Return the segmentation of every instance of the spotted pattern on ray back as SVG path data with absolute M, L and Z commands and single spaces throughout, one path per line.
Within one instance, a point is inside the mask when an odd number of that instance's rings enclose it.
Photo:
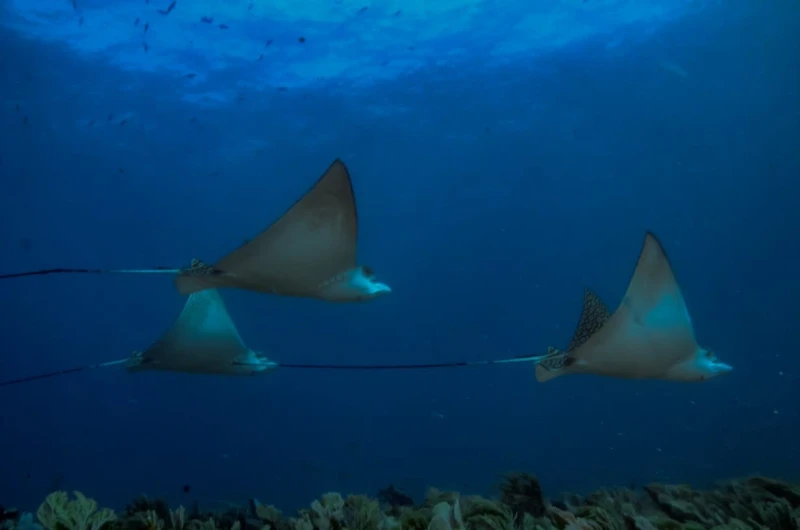
M 182 269 L 179 273 L 180 276 L 200 277 L 209 276 L 216 274 L 214 267 L 205 263 L 198 259 L 192 259 L 190 267 Z
M 555 348 L 548 348 L 548 353 L 546 357 L 542 359 L 538 364 L 548 371 L 557 371 L 570 366 L 575 362 L 575 359 L 564 352 Z
M 598 296 L 588 288 L 584 288 L 584 297 L 581 315 L 575 332 L 567 350 L 567 353 L 573 351 L 582 345 L 604 325 L 610 317 L 611 314 L 606 306 Z

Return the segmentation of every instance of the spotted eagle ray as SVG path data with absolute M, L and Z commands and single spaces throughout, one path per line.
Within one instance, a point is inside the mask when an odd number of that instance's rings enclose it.
M 216 375 L 253 375 L 273 369 L 278 366 L 261 353 L 253 351 L 245 345 L 218 291 L 214 289 L 208 289 L 189 296 L 176 322 L 154 343 L 147 350 L 134 352 L 130 357 L 116 360 L 41 373 L 0 382 L 0 386 L 6 386 L 80 372 L 86 370 L 123 365 L 132 373 L 147 371 L 164 371 Z
M 678 381 L 701 381 L 732 370 L 731 366 L 718 361 L 714 353 L 698 345 L 690 316 L 680 289 L 663 248 L 655 236 L 648 231 L 632 278 L 622 301 L 614 313 L 610 313 L 599 297 L 587 289 L 584 295 L 583 309 L 575 335 L 566 351 L 551 348 L 546 356 L 536 364 L 536 378 L 540 383 L 565 374 L 584 373 L 631 379 L 656 379 Z
M 213 288 L 190 294 L 177 321 L 156 342 L 143 352 L 135 352 L 126 362 L 127 369 L 132 372 L 147 370 L 173 371 L 188 373 L 225 375 L 250 375 L 274 368 L 278 366 L 262 354 L 252 350 L 245 345 L 218 291 Z
M 191 294 L 178 321 L 149 349 L 125 359 L 42 373 L 0 382 L 1 387 L 97 368 L 126 364 L 129 371 L 156 370 L 223 375 L 252 375 L 278 368 L 341 370 L 417 370 L 518 363 L 535 363 L 537 380 L 545 381 L 566 373 L 590 373 L 624 378 L 693 381 L 703 380 L 731 370 L 730 366 L 718 361 L 713 353 L 697 345 L 688 311 L 663 249 L 654 236 L 648 232 L 635 272 L 622 302 L 613 315 L 593 292 L 586 290 L 580 321 L 566 352 L 551 348 L 546 355 L 516 357 L 486 360 L 407 364 L 340 364 L 276 363 L 246 347 L 216 290 L 204 290 Z
M 177 320 L 159 339 L 143 352 L 134 352 L 132 356 L 122 359 L 52 371 L 1 381 L 0 387 L 7 386 L 100 368 L 125 365 L 128 371 L 134 373 L 145 371 L 165 371 L 212 375 L 255 375 L 281 368 L 324 370 L 348 370 L 365 371 L 440 369 L 482 365 L 535 362 L 544 356 L 529 356 L 490 360 L 400 364 L 332 364 L 280 363 L 269 360 L 265 355 L 246 346 L 229 314 L 221 296 L 216 289 L 208 289 L 191 294 Z
M 311 189 L 285 213 L 262 232 L 212 265 L 194 259 L 188 269 L 157 267 L 149 269 L 85 269 L 63 268 L 47 269 L 0 275 L 0 279 L 63 273 L 106 274 L 112 273 L 135 274 L 174 274 L 176 287 L 181 294 L 188 294 L 212 288 L 237 288 L 277 295 L 314 298 L 337 302 L 366 300 L 390 292 L 390 287 L 377 281 L 372 269 L 357 264 L 357 245 L 358 225 L 356 204 L 350 175 L 344 163 L 337 158 Z

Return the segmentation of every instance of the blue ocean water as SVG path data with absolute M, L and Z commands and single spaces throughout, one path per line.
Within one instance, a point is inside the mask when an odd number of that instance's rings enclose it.
M 360 218 L 359 258 L 394 288 L 391 295 L 361 304 L 336 304 L 225 290 L 225 301 L 247 344 L 278 361 L 331 363 L 443 362 L 535 354 L 569 343 L 587 284 L 614 307 L 625 290 L 646 230 L 653 230 L 667 249 L 701 341 L 736 369 L 701 385 L 574 376 L 539 385 L 529 364 L 423 372 L 276 372 L 248 379 L 101 369 L 0 389 L 0 500 L 31 510 L 54 488 L 79 489 L 109 506 L 121 506 L 140 491 L 182 503 L 239 501 L 253 495 L 287 509 L 305 504 L 324 490 L 373 493 L 390 482 L 419 496 L 427 485 L 485 494 L 507 470 L 535 472 L 547 493 L 656 481 L 703 484 L 756 472 L 798 479 L 798 396 L 797 234 L 800 223 L 800 5 L 789 0 L 765 2 L 588 1 L 399 3 L 179 2 L 164 15 L 167 2 L 5 0 L 0 11 L 0 209 L 2 272 L 53 267 L 113 268 L 186 265 L 192 257 L 213 261 L 265 227 L 307 190 L 336 156 L 346 161 L 353 178 Z M 25 278 L 0 282 L 2 340 L 1 379 L 125 357 L 150 345 L 174 320 L 184 304 L 168 277 L 75 276 Z

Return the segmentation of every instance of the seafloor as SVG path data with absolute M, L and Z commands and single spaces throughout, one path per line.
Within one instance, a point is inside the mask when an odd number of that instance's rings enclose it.
M 171 509 L 165 502 L 141 497 L 136 499 L 121 513 L 98 508 L 96 502 L 78 493 L 54 492 L 45 499 L 35 515 L 0 508 L 1 530 L 193 530 L 545 530 L 556 529 L 579 530 L 751 529 L 780 530 L 800 529 L 800 486 L 764 477 L 754 477 L 726 482 L 711 490 L 696 490 L 684 485 L 649 484 L 640 490 L 622 489 L 600 490 L 586 496 L 570 494 L 546 500 L 535 477 L 521 473 L 505 476 L 498 497 L 493 499 L 431 489 L 420 504 L 391 486 L 379 492 L 377 498 L 328 492 L 293 515 L 283 515 L 279 509 L 255 500 L 219 513 L 204 512 L 197 507 Z

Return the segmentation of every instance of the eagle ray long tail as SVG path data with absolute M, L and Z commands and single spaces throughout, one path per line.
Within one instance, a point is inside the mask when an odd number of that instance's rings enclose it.
M 69 374 L 91 369 L 108 367 L 117 365 L 127 362 L 128 358 L 94 364 L 85 365 L 71 368 L 45 372 L 34 375 L 21 377 L 0 382 L 0 387 L 13 385 L 48 378 Z
M 0 274 L 0 279 L 6 279 L 32 276 L 56 274 L 65 274 L 69 273 L 78 274 L 178 274 L 183 270 L 169 267 L 156 267 L 147 269 L 99 269 L 77 268 L 58 268 L 34 270 L 15 273 Z
M 521 356 L 519 357 L 472 361 L 457 361 L 437 363 L 397 364 L 327 364 L 305 363 L 276 363 L 275 368 L 321 370 L 379 371 L 396 370 L 419 370 L 453 368 L 499 364 L 524 363 L 531 363 L 538 364 L 545 356 Z M 128 358 L 95 364 L 91 364 L 65 369 L 57 370 L 1 381 L 0 387 L 9 386 L 78 372 L 98 368 L 103 368 L 118 365 L 127 362 Z M 239 366 L 263 367 L 263 365 L 247 363 L 234 363 Z

